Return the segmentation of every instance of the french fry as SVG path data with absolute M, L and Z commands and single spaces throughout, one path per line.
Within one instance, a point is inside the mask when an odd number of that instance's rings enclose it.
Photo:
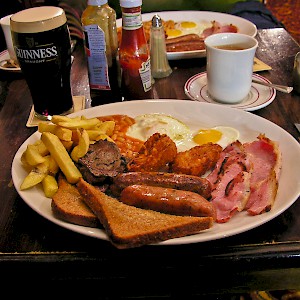
M 74 142 L 72 141 L 65 141 L 61 140 L 62 143 L 68 152 L 70 152 L 74 144 Z
M 24 179 L 20 187 L 21 190 L 25 190 L 31 188 L 36 185 L 40 183 L 46 176 L 48 172 L 49 163 L 46 161 L 42 163 L 33 168 L 29 173 Z
M 49 152 L 47 148 L 43 142 L 40 139 L 36 141 L 33 145 L 36 147 L 38 152 L 43 156 L 45 156 L 49 154 Z
M 111 142 L 115 142 L 112 140 L 112 138 L 105 134 L 100 134 L 102 135 L 99 135 L 96 141 L 103 140 L 107 140 Z
M 58 164 L 61 170 L 64 174 L 68 182 L 74 184 L 78 182 L 78 180 L 83 176 L 75 165 L 62 143 L 57 136 L 53 134 L 48 132 L 44 132 L 41 137 L 42 140 L 48 149 L 50 153 L 55 160 Z
M 104 134 L 102 130 L 98 130 L 90 129 L 91 130 L 86 130 L 88 134 L 90 141 L 96 141 L 100 135 Z
M 98 124 L 102 122 L 97 118 L 92 118 L 90 119 L 78 120 L 74 120 L 63 122 L 59 122 L 58 125 L 65 128 L 74 129 L 91 129 L 93 128 Z
M 34 145 L 29 144 L 26 149 L 24 155 L 26 160 L 29 165 L 34 166 L 38 165 L 39 164 L 44 162 L 45 160 L 45 158 L 39 153 L 38 148 Z
M 100 123 L 95 126 L 95 130 L 97 130 L 101 131 L 102 134 L 108 134 L 106 135 L 111 136 L 113 133 L 115 126 L 115 122 L 113 121 L 105 121 Z
M 74 144 L 74 146 L 78 145 L 80 136 L 81 136 L 80 131 L 77 129 L 73 130 L 72 131 L 72 140 Z
M 33 168 L 35 166 L 31 166 L 27 161 L 26 156 L 26 151 L 24 151 L 21 156 L 21 159 L 20 159 L 23 166 L 26 170 L 28 172 L 30 172 Z
M 45 160 L 46 159 L 49 166 L 48 168 L 48 172 L 49 174 L 54 176 L 54 175 L 58 173 L 59 169 L 59 167 L 57 163 L 54 158 L 50 155 L 46 155 L 48 156 L 45 156 Z
M 58 188 L 58 184 L 54 176 L 48 175 L 46 175 L 42 181 L 43 190 L 46 197 L 51 198 L 52 198 L 55 193 L 57 192 Z
M 82 129 L 83 130 L 77 130 L 80 132 L 79 135 L 79 140 L 78 145 L 74 147 L 71 153 L 71 158 L 76 162 L 78 162 L 78 159 L 84 156 L 87 152 L 89 148 L 90 141 L 89 136 L 86 130 Z
M 72 118 L 65 116 L 57 115 L 53 115 L 51 121 L 52 123 L 57 124 L 60 122 L 69 122 L 76 121 L 81 119 L 81 117 L 76 117 Z
M 71 141 L 72 139 L 72 130 L 58 126 L 57 126 L 55 131 L 54 134 L 57 135 L 60 140 L 67 141 Z
M 55 133 L 55 131 L 57 127 L 57 125 L 49 123 L 39 122 L 38 125 L 38 130 L 40 133 L 47 132 Z

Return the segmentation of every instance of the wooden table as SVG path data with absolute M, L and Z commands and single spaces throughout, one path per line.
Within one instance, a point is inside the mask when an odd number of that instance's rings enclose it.
M 119 295 L 124 297 L 145 296 L 154 296 L 159 297 L 177 295 L 185 298 L 198 295 L 220 293 L 239 293 L 253 290 L 288 289 L 300 289 L 300 202 L 296 201 L 290 208 L 273 220 L 257 228 L 235 236 L 209 242 L 175 246 L 148 246 L 127 250 L 117 250 L 109 242 L 87 237 L 60 227 L 46 220 L 27 206 L 19 196 L 13 185 L 11 177 L 11 165 L 14 155 L 20 146 L 36 129 L 25 126 L 31 107 L 31 95 L 21 74 L 13 74 L 2 71 L 0 75 L 2 91 L 1 96 L 5 103 L 0 112 L 0 151 L 2 158 L 0 173 L 0 267 L 1 289 L 5 287 L 5 282 L 26 283 L 28 288 L 38 285 L 47 288 L 47 294 L 59 283 L 66 287 L 78 282 L 82 286 L 87 286 L 86 293 L 91 289 L 97 289 L 99 294 L 114 299 Z M 259 30 L 257 37 L 259 44 L 257 57 L 272 66 L 272 70 L 260 73 L 275 83 L 292 85 L 292 72 L 294 56 L 300 50 L 299 46 L 284 29 Z M 155 81 L 154 91 L 157 98 L 188 99 L 183 90 L 183 86 L 187 79 L 205 69 L 206 58 L 170 62 L 174 72 L 167 78 Z M 276 98 L 270 105 L 253 113 L 261 116 L 277 124 L 299 140 L 299 134 L 293 124 L 300 121 L 300 96 L 294 93 L 286 94 L 278 92 Z M 73 95 L 84 95 L 88 98 L 87 74 L 82 45 L 78 44 L 74 53 L 75 58 L 72 69 L 72 84 Z

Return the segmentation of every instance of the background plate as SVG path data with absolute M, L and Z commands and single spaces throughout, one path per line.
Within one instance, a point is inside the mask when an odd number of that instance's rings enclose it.
M 163 11 L 159 12 L 154 12 L 142 14 L 143 21 L 147 21 L 151 20 L 154 15 L 157 14 L 164 20 L 185 21 L 210 22 L 215 20 L 219 22 L 223 25 L 232 24 L 238 27 L 239 32 L 253 37 L 257 34 L 257 30 L 256 25 L 249 21 L 243 18 L 236 16 L 224 13 L 205 11 Z M 174 52 L 168 52 L 167 56 L 169 60 L 184 59 L 203 57 L 207 56 L 205 50 L 198 50 L 196 51 Z M 118 18 L 117 23 L 117 27 L 122 27 L 122 20 Z
M 194 130 L 203 127 L 212 127 L 220 125 L 227 126 L 232 126 L 240 131 L 240 142 L 253 141 L 260 133 L 264 133 L 268 138 L 279 142 L 279 146 L 282 152 L 282 168 L 277 197 L 271 211 L 257 216 L 250 216 L 245 212 L 241 212 L 235 215 L 228 223 L 220 224 L 215 223 L 212 228 L 194 235 L 173 239 L 159 243 L 158 245 L 170 245 L 194 243 L 214 240 L 224 238 L 244 232 L 259 226 L 271 220 L 283 212 L 288 208 L 296 201 L 300 194 L 300 183 L 299 179 L 300 171 L 300 144 L 291 135 L 275 124 L 265 119 L 248 112 L 241 110 L 208 103 L 203 103 L 187 100 L 159 100 L 140 100 L 116 103 L 100 106 L 84 110 L 70 115 L 71 116 L 83 115 L 89 118 L 103 115 L 120 114 L 125 114 L 134 117 L 141 114 L 150 113 L 162 113 L 174 116 L 188 125 Z M 104 240 L 108 239 L 106 233 L 101 229 L 80 226 L 61 221 L 53 216 L 51 208 L 51 200 L 45 197 L 40 187 L 35 187 L 29 190 L 24 191 L 20 191 L 19 187 L 27 174 L 21 164 L 20 158 L 27 145 L 34 142 L 41 137 L 37 131 L 23 143 L 15 155 L 12 165 L 12 174 L 13 182 L 18 193 L 29 206 L 39 214 L 55 224 L 81 234 Z

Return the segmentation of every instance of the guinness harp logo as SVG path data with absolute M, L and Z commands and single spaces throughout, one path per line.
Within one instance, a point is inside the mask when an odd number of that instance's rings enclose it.
M 32 38 L 27 37 L 26 40 L 26 42 L 29 47 L 29 48 L 33 48 L 34 46 L 34 39 Z

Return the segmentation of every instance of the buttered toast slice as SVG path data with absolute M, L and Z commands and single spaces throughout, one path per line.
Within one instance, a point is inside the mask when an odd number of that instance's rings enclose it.
M 176 216 L 139 208 L 125 204 L 105 194 L 81 178 L 77 184 L 77 187 L 84 200 L 99 219 L 101 223 L 104 227 L 112 243 L 118 248 L 131 248 L 154 243 L 178 237 L 194 234 L 209 228 L 213 225 L 213 218 L 209 217 Z

